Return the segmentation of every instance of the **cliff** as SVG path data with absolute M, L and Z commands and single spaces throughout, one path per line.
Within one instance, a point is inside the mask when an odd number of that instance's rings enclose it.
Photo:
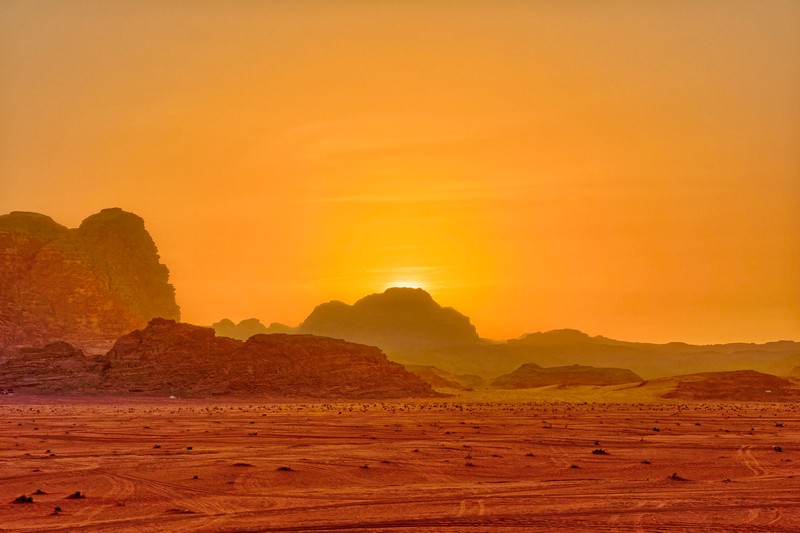
M 55 341 L 65 341 L 89 353 L 104 353 L 120 335 L 145 326 L 150 319 L 158 316 L 177 319 L 180 315 L 173 286 L 169 284 L 167 267 L 161 263 L 155 244 L 147 231 L 142 218 L 114 207 L 88 217 L 77 229 L 69 229 L 56 223 L 49 217 L 37 213 L 14 212 L 0 217 L 0 315 L 0 351 L 22 346 L 42 346 Z
M 108 361 L 103 356 L 87 356 L 80 350 L 64 342 L 56 342 L 40 348 L 22 348 L 6 355 L 0 362 L 0 389 L 20 393 L 32 393 L 45 394 L 95 390 L 99 388 L 108 367 Z

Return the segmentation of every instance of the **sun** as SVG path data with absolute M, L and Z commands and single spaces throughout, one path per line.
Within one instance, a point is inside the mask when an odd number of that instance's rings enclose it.
M 418 288 L 423 289 L 425 288 L 423 283 L 419 281 L 406 279 L 404 280 L 399 280 L 388 283 L 385 288 L 385 289 L 397 287 L 404 288 Z

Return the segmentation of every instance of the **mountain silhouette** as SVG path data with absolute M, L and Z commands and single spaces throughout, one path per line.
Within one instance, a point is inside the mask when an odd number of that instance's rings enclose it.
M 286 333 L 295 333 L 297 329 L 286 325 L 274 322 L 268 327 L 255 318 L 251 318 L 243 320 L 236 324 L 231 320 L 226 318 L 215 323 L 211 326 L 218 336 L 228 337 L 241 340 L 246 340 L 254 335 L 261 334 Z
M 383 293 L 370 295 L 351 305 L 338 301 L 329 302 L 318 306 L 298 328 L 299 332 L 333 337 L 380 347 L 391 359 L 418 370 L 426 378 L 431 373 L 418 368 L 432 366 L 441 372 L 457 375 L 477 375 L 489 380 L 513 372 L 522 365 L 531 363 L 545 367 L 583 366 L 625 369 L 645 378 L 702 372 L 729 371 L 748 369 L 778 375 L 789 375 L 795 367 L 800 366 L 800 342 L 780 341 L 762 344 L 734 343 L 711 345 L 695 345 L 679 342 L 660 344 L 620 341 L 601 336 L 591 336 L 574 328 L 531 333 L 504 341 L 480 339 L 469 318 L 454 309 L 440 306 L 424 289 L 390 288 Z
M 468 317 L 449 307 L 443 307 L 434 301 L 430 294 L 419 288 L 388 288 L 384 293 L 368 295 L 350 306 L 338 300 L 318 305 L 298 328 L 298 333 L 318 335 L 349 340 L 353 342 L 378 346 L 391 354 L 449 347 L 479 344 L 481 340 Z

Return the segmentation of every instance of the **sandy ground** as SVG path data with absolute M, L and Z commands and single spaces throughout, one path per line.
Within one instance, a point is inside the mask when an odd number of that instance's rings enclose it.
M 0 397 L 0 531 L 136 531 L 516 531 L 800 531 L 800 411 L 795 404 L 620 404 L 518 401 L 506 394 L 496 403 L 468 397 L 434 401 L 321 404 L 161 400 L 81 399 L 60 400 L 17 396 Z M 20 495 L 33 495 L 33 503 L 11 504 Z M 85 495 L 83 499 L 66 498 L 77 491 Z

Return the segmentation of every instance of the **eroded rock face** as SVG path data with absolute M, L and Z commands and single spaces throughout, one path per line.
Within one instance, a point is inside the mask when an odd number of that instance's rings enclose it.
M 169 284 L 167 267 L 160 262 L 156 247 L 139 216 L 114 207 L 89 217 L 76 229 L 69 229 L 54 222 L 50 217 L 35 213 L 13 212 L 0 218 L 0 351 L 22 346 L 42 346 L 54 341 L 66 341 L 89 353 L 104 353 L 120 335 L 144 326 L 154 317 L 179 318 L 180 313 L 173 286 Z
M 281 397 L 362 398 L 392 398 L 436 395 L 429 385 L 396 363 L 390 362 L 379 349 L 336 339 L 306 335 L 256 335 L 244 342 L 229 338 L 215 336 L 213 329 L 178 323 L 170 320 L 154 319 L 145 329 L 135 331 L 120 338 L 108 354 L 110 368 L 102 388 L 109 393 L 139 392 L 162 395 L 198 396 L 217 395 L 260 395 Z
M 153 319 L 146 328 L 134 331 L 119 338 L 107 355 L 111 368 L 102 389 L 110 393 L 144 392 L 159 395 L 179 394 L 186 395 L 223 394 L 229 390 L 231 354 L 242 344 L 234 339 L 215 337 L 214 329 L 180 323 L 165 319 Z
M 0 390 L 41 394 L 82 394 L 205 397 L 216 395 L 336 399 L 430 397 L 440 396 L 425 382 L 396 363 L 390 362 L 379 349 L 335 339 L 305 335 L 255 335 L 245 342 L 227 337 L 216 337 L 213 329 L 162 319 L 152 319 L 147 327 L 120 337 L 106 356 L 89 356 L 67 343 L 55 343 L 39 349 L 26 348 L 7 353 L 0 358 Z
M 56 342 L 40 348 L 23 348 L 7 354 L 0 362 L 0 390 L 11 391 L 18 393 L 28 393 L 47 394 L 95 390 L 99 388 L 108 367 L 107 359 L 102 356 L 87 356 L 80 350 L 64 342 Z
M 491 382 L 492 387 L 510 389 L 542 387 L 552 385 L 610 385 L 639 382 L 643 379 L 630 370 L 619 368 L 606 368 L 578 365 L 545 368 L 532 363 L 522 365 L 512 373 L 501 376 Z

